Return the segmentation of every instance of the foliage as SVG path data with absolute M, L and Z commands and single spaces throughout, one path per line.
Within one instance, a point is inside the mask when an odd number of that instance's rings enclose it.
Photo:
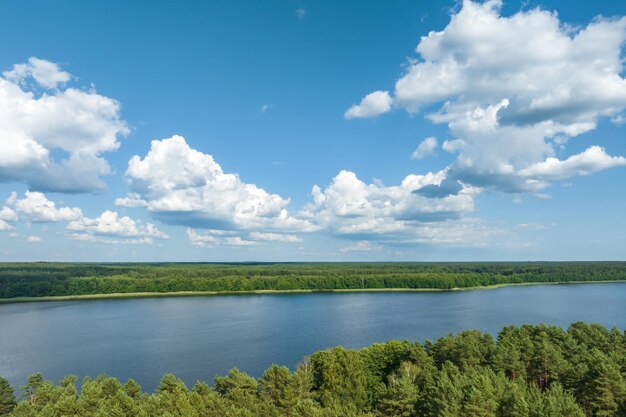
M 14 396 L 14 391 L 8 381 L 4 378 L 0 377 L 0 416 L 3 416 L 9 413 L 14 408 L 16 404 Z
M 507 284 L 626 280 L 626 262 L 571 262 L 465 263 L 247 263 L 243 264 L 177 263 L 146 264 L 84 263 L 0 263 L 0 298 L 91 295 L 97 294 L 160 293 L 189 291 L 208 292 L 274 291 L 306 290 L 319 291 L 343 289 L 450 289 Z
M 37 374 L 30 376 L 16 405 L 11 386 L 0 377 L 0 414 L 15 417 L 95 416 L 240 417 L 266 416 L 271 417 L 417 417 L 626 417 L 626 334 L 616 329 L 609 330 L 596 324 L 575 323 L 566 331 L 558 327 L 541 325 L 503 328 L 495 341 L 490 335 L 470 331 L 444 337 L 435 342 L 417 343 L 394 341 L 378 344 L 359 350 L 349 350 L 339 347 L 317 352 L 299 364 L 294 373 L 285 367 L 273 365 L 258 380 L 237 369 L 216 378 L 213 388 L 200 381 L 190 389 L 172 374 L 165 375 L 154 394 L 144 393 L 135 381 L 129 380 L 125 385 L 107 376 L 83 380 L 79 392 L 75 377 L 67 377 L 56 385 Z

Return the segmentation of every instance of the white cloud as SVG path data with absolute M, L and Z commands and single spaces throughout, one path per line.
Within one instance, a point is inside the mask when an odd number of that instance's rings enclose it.
M 192 245 L 203 247 L 214 247 L 219 245 L 234 246 L 249 246 L 256 245 L 257 242 L 250 240 L 246 240 L 239 236 L 230 236 L 230 233 L 224 233 L 223 231 L 209 230 L 202 233 L 190 228 L 188 228 L 186 232 L 188 239 Z
M 250 246 L 255 245 L 258 243 L 254 241 L 246 240 L 238 236 L 234 236 L 236 237 L 228 237 L 224 239 L 224 243 L 229 246 Z
M 28 243 L 38 243 L 42 241 L 42 238 L 38 236 L 30 235 L 31 236 L 27 236 L 26 239 Z
M 266 241 L 294 243 L 302 240 L 292 233 L 324 230 L 336 235 L 364 240 L 374 238 L 397 242 L 416 241 L 420 236 L 420 227 L 426 224 L 460 218 L 473 210 L 476 189 L 446 178 L 448 170 L 422 175 L 408 175 L 398 186 L 386 186 L 379 181 L 368 185 L 351 172 L 342 170 L 324 190 L 315 185 L 312 192 L 313 201 L 296 214 L 290 215 L 287 210 L 289 200 L 267 192 L 255 185 L 243 182 L 236 174 L 226 174 L 211 156 L 191 148 L 181 136 L 175 136 L 169 139 L 153 141 L 146 157 L 135 156 L 130 160 L 127 172 L 131 191 L 127 198 L 115 200 L 117 205 L 147 208 L 155 218 L 168 223 L 187 226 L 187 237 L 192 245 L 211 247 L 219 245 L 247 246 Z
M 415 238 L 411 240 L 407 240 L 407 243 L 412 243 L 458 247 L 485 247 L 494 244 L 496 238 L 506 234 L 507 230 L 480 219 L 470 217 L 420 225 L 417 229 Z
M 300 9 L 296 9 L 295 13 L 296 15 L 299 19 L 303 19 L 304 18 L 306 14 L 306 10 L 303 8 L 298 8 Z
M 72 78 L 70 74 L 61 70 L 56 63 L 51 62 L 33 57 L 30 57 L 27 64 L 15 64 L 12 70 L 4 72 L 3 76 L 12 82 L 19 84 L 24 84 L 30 76 L 42 87 L 50 89 L 55 88 L 60 84 L 68 82 Z
M 626 158 L 622 157 L 613 157 L 606 154 L 603 148 L 596 146 L 592 146 L 581 153 L 570 157 L 563 161 L 556 158 L 549 158 L 544 161 L 529 166 L 520 171 L 519 175 L 530 178 L 534 181 L 542 181 L 547 182 L 565 179 L 575 176 L 585 176 L 612 167 L 626 165 Z
M 147 202 L 143 200 L 139 194 L 135 193 L 128 193 L 127 197 L 121 198 L 115 198 L 114 205 L 122 207 L 132 208 L 145 207 L 147 206 Z
M 365 96 L 358 105 L 355 104 L 345 112 L 344 116 L 346 119 L 361 118 L 367 118 L 376 116 L 391 110 L 392 104 L 392 99 L 387 91 L 376 91 Z
M 160 231 L 150 222 L 145 225 L 126 216 L 120 217 L 118 213 L 106 210 L 99 217 L 95 218 L 82 217 L 69 223 L 67 229 L 75 233 L 69 236 L 78 240 L 93 240 L 104 241 L 108 243 L 122 241 L 121 243 L 153 243 L 153 238 L 163 239 L 167 239 L 168 235 Z
M 22 214 L 30 220 L 36 222 L 53 222 L 70 221 L 78 219 L 82 216 L 82 212 L 80 208 L 64 207 L 57 207 L 55 202 L 51 201 L 42 192 L 36 192 L 26 191 L 22 199 L 17 198 L 17 194 L 13 192 L 7 201 L 11 205 L 12 205 L 17 213 Z
M 423 59 L 412 64 L 406 74 L 396 83 L 395 103 L 411 111 L 415 111 L 427 104 L 450 100 L 453 107 L 469 104 L 492 104 L 509 97 L 513 105 L 506 116 L 510 120 L 531 122 L 548 118 L 564 124 L 580 120 L 593 121 L 595 116 L 602 113 L 616 113 L 616 109 L 626 104 L 626 84 L 620 76 L 621 69 L 620 50 L 625 34 L 626 18 L 610 20 L 596 19 L 586 27 L 572 34 L 570 29 L 560 22 L 556 14 L 540 9 L 519 12 L 509 17 L 500 16 L 501 1 L 493 0 L 482 3 L 464 0 L 462 9 L 452 17 L 450 24 L 440 32 L 431 32 L 421 40 L 416 49 Z
M 275 194 L 271 194 L 253 184 L 243 182 L 236 174 L 224 173 L 220 165 L 209 155 L 190 148 L 183 137 L 175 136 L 168 139 L 152 141 L 150 152 L 142 159 L 139 155 L 131 158 L 126 174 L 129 179 L 132 193 L 127 200 L 118 199 L 116 204 L 144 205 L 157 218 L 167 223 L 186 225 L 198 228 L 229 230 L 272 231 L 299 231 L 312 230 L 313 226 L 309 222 L 290 216 L 286 208 L 290 201 Z
M 454 153 L 458 151 L 464 147 L 465 143 L 462 139 L 456 139 L 454 140 L 446 140 L 442 145 L 442 149 L 447 152 L 452 153 Z
M 90 241 L 106 243 L 153 243 L 154 238 L 165 239 L 169 237 L 160 231 L 151 223 L 143 224 L 128 217 L 119 217 L 118 213 L 106 210 L 100 217 L 93 219 L 83 216 L 81 209 L 69 207 L 57 207 L 56 203 L 48 199 L 43 193 L 26 191 L 21 200 L 14 191 L 7 200 L 7 204 L 13 208 L 5 206 L 0 212 L 0 230 L 10 230 L 14 228 L 4 220 L 17 221 L 19 217 L 35 222 L 68 222 L 67 229 L 73 232 L 68 236 L 75 240 Z
M 256 241 L 271 241 L 289 243 L 297 243 L 302 242 L 302 239 L 295 235 L 275 233 L 251 232 L 249 235 L 249 239 Z
M 379 250 L 382 248 L 378 245 L 373 245 L 371 242 L 363 240 L 364 241 L 359 241 L 351 245 L 345 246 L 339 249 L 341 253 L 342 252 L 367 252 L 375 250 Z
M 455 139 L 443 142 L 443 150 L 457 154 L 457 159 L 449 168 L 447 176 L 451 180 L 506 192 L 534 192 L 551 184 L 577 175 L 583 175 L 623 164 L 621 157 L 612 157 L 594 148 L 561 161 L 556 158 L 571 138 L 594 130 L 600 117 L 610 117 L 618 124 L 626 104 L 626 80 L 622 78 L 623 68 L 622 46 L 626 40 L 626 17 L 615 19 L 596 18 L 584 28 L 576 29 L 560 21 L 556 13 L 538 9 L 518 12 L 510 16 L 500 15 L 501 1 L 491 0 L 481 3 L 464 0 L 462 7 L 443 30 L 431 32 L 420 40 L 416 50 L 420 57 L 410 62 L 407 71 L 397 80 L 394 91 L 385 101 L 414 114 L 427 106 L 440 106 L 426 117 L 434 123 L 446 123 Z M 373 110 L 352 116 L 373 116 L 390 109 L 390 105 L 380 111 Z M 358 105 L 348 111 L 362 112 Z
M 412 154 L 411 157 L 413 159 L 417 159 L 417 160 L 425 158 L 426 156 L 433 155 L 438 145 L 437 139 L 434 137 L 428 137 L 421 142 Z
M 211 247 L 215 246 L 219 244 L 219 239 L 215 236 L 209 233 L 198 233 L 195 229 L 188 228 L 186 231 L 187 236 L 192 245 L 196 246 L 207 247 Z
M 422 195 L 418 191 L 438 186 L 445 180 L 446 171 L 421 176 L 409 174 L 400 185 L 387 187 L 381 184 L 367 184 L 359 179 L 352 171 L 341 171 L 324 190 L 317 186 L 313 187 L 312 193 L 313 201 L 299 215 L 338 235 L 349 236 L 371 236 L 386 237 L 401 240 L 416 238 L 417 227 L 421 224 L 456 219 L 473 210 L 474 206 L 473 201 L 474 191 L 470 188 L 463 188 L 454 195 L 447 195 L 441 198 Z
M 270 110 L 273 106 L 273 104 L 269 103 L 267 103 L 262 105 L 259 111 L 261 112 L 259 113 L 265 113 Z
M 74 240 L 88 242 L 94 242 L 108 244 L 131 244 L 135 245 L 140 244 L 153 244 L 154 240 L 148 237 L 130 238 L 122 238 L 99 236 L 83 233 L 72 233 L 67 235 L 69 238 Z
M 16 211 L 6 206 L 3 206 L 0 210 L 0 220 L 5 221 L 17 221 L 18 219 L 18 215 Z
M 11 225 L 4 220 L 0 219 L 0 231 L 5 231 L 12 230 L 13 228 Z
M 116 150 L 119 146 L 118 139 L 128 133 L 129 129 L 120 117 L 120 104 L 113 99 L 99 95 L 93 90 L 85 91 L 74 88 L 61 88 L 60 85 L 70 80 L 70 75 L 58 69 L 57 64 L 31 57 L 28 64 L 18 64 L 10 71 L 5 72 L 0 79 L 0 182 L 16 181 L 26 183 L 32 189 L 43 191 L 74 192 L 91 192 L 103 189 L 105 185 L 100 177 L 111 172 L 110 164 L 100 155 Z M 42 93 L 36 92 L 27 81 L 32 79 L 33 83 L 44 89 L 56 88 Z

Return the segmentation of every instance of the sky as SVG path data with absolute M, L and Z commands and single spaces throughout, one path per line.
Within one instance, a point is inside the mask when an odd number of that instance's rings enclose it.
M 0 261 L 377 261 L 626 260 L 626 81 L 625 77 L 626 3 L 618 1 L 405 1 L 239 1 L 22 1 L 0 0 Z

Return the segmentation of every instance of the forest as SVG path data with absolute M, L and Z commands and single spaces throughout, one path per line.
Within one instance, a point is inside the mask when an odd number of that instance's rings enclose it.
M 230 292 L 307 290 L 316 291 L 372 289 L 439 289 L 443 290 L 511 284 L 610 281 L 626 281 L 626 262 L 511 262 L 433 263 L 238 263 L 234 264 L 214 263 L 141 263 L 137 264 L 117 263 L 59 263 L 37 262 L 33 263 L 0 263 L 0 299 L 23 297 L 69 296 L 104 294 L 194 292 Z
M 609 330 L 598 324 L 573 323 L 568 329 L 544 325 L 505 326 L 496 338 L 477 331 L 467 331 L 420 344 L 407 341 L 391 341 L 356 350 L 349 350 L 339 347 L 317 352 L 306 358 L 292 371 L 285 366 L 272 365 L 258 380 L 234 368 L 225 376 L 215 377 L 213 385 L 198 381 L 190 388 L 172 374 L 164 375 L 155 393 L 145 393 L 133 379 L 123 383 L 106 375 L 83 379 L 78 389 L 76 376 L 68 376 L 56 384 L 45 380 L 40 373 L 32 375 L 16 393 L 6 379 L 0 378 L 0 415 L 18 417 L 94 416 L 107 417 L 137 416 L 198 417 L 248 417 L 257 416 L 348 417 L 409 416 L 440 417 L 626 417 L 626 334 L 615 328 Z

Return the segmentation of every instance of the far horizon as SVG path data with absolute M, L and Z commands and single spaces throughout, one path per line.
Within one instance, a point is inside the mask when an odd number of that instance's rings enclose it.
M 562 0 L 459 1 L 398 3 L 384 2 L 280 2 L 264 4 L 243 1 L 182 4 L 157 1 L 151 4 L 26 1 L 0 1 L 0 220 L 0 262 L 229 263 L 465 262 L 626 262 L 626 139 L 626 78 L 626 3 L 606 0 L 581 5 Z

